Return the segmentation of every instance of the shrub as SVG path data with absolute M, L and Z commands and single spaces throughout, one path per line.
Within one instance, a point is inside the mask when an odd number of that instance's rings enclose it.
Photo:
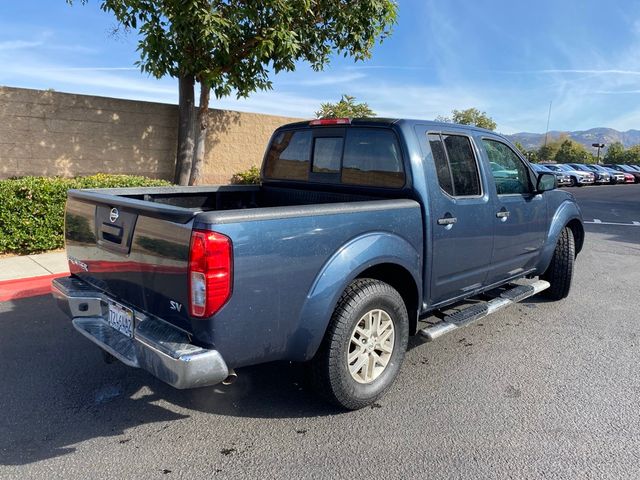
M 12 253 L 25 254 L 36 253 L 62 247 L 64 243 L 63 235 L 64 225 L 64 212 L 67 190 L 82 188 L 105 188 L 170 185 L 165 181 L 138 176 L 97 174 L 92 176 L 72 178 L 46 177 L 25 177 L 14 179 L 0 180 L 0 253 Z M 82 228 L 82 225 L 70 225 L 69 228 Z M 93 235 L 93 232 L 87 231 L 86 235 Z
M 260 184 L 260 169 L 255 166 L 251 166 L 248 170 L 234 174 L 232 178 L 232 183 L 237 184 Z

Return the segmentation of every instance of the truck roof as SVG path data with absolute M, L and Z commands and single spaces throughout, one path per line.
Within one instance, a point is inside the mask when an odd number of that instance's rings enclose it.
M 428 120 L 378 117 L 370 118 L 352 118 L 349 126 L 390 126 L 400 124 L 408 126 L 418 125 L 426 125 L 445 129 L 449 127 L 453 126 L 475 131 L 496 134 L 495 132 L 475 126 Z M 279 129 L 292 128 L 308 127 L 310 122 L 315 119 L 310 119 L 282 125 Z M 346 124 L 339 124 L 335 127 L 344 127 Z

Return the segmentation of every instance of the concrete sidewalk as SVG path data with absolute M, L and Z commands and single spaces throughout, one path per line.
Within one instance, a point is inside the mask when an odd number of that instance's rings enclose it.
M 0 302 L 49 293 L 51 279 L 61 276 L 68 275 L 68 266 L 66 253 L 63 251 L 31 255 L 0 258 Z
M 0 282 L 8 280 L 13 280 L 47 275 L 59 273 L 68 272 L 68 267 L 66 253 L 63 251 L 31 255 L 0 258 Z

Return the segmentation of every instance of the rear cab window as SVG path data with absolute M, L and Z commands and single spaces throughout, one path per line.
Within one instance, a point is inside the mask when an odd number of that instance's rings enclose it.
M 319 127 L 315 129 L 305 129 L 279 132 L 273 139 L 265 159 L 264 174 L 266 179 L 304 181 L 384 188 L 402 188 L 406 182 L 406 175 L 401 150 L 395 133 L 390 128 L 368 127 L 353 127 L 330 130 Z
M 287 131 L 279 132 L 273 139 L 266 157 L 264 173 L 266 177 L 277 179 L 302 180 L 308 180 L 311 152 L 312 134 L 310 130 L 299 130 L 297 131 Z

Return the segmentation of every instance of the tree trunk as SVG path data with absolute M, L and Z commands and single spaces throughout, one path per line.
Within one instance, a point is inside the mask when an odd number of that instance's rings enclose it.
M 210 88 L 201 83 L 200 86 L 200 96 L 197 127 L 195 147 L 193 158 L 193 164 L 189 181 L 189 185 L 194 185 L 200 181 L 204 166 L 204 162 L 206 150 L 206 141 L 209 118 L 208 117 L 209 110 Z
M 194 79 L 193 74 L 179 77 L 179 116 L 178 143 L 174 183 L 181 185 L 187 185 L 190 179 L 192 167 L 195 141 L 194 136 L 195 132 L 194 117 Z

